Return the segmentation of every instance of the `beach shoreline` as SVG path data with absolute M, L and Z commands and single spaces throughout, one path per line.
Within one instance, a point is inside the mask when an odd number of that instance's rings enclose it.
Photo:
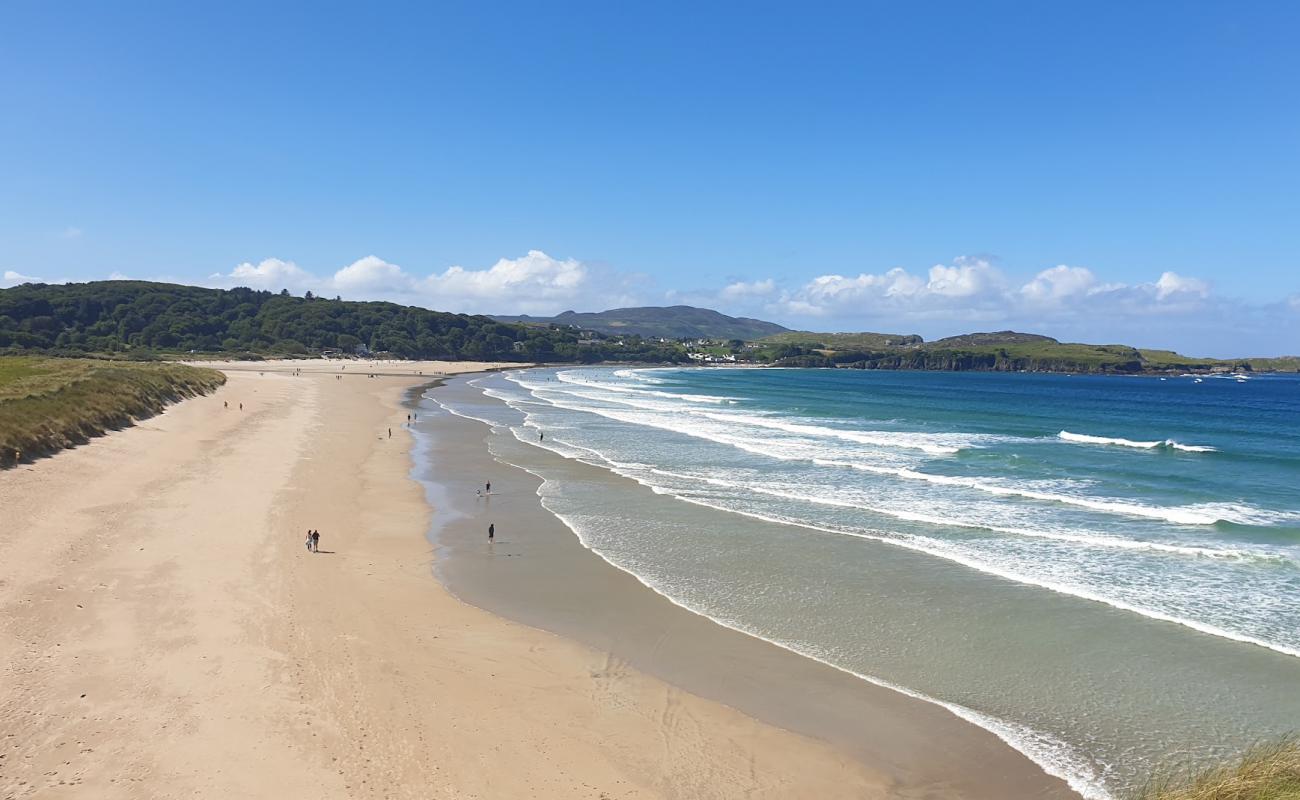
M 1014 798 L 1078 797 L 1073 791 L 989 731 L 963 719 L 938 704 L 906 695 L 716 622 L 679 605 L 582 545 L 574 531 L 541 504 L 538 474 L 495 457 L 487 450 L 487 425 L 443 410 L 437 399 L 449 395 L 461 400 L 477 392 L 465 386 L 466 379 L 452 379 L 433 389 L 420 418 L 424 447 L 417 446 L 418 472 L 440 476 L 424 483 L 432 504 L 444 510 L 435 518 L 432 536 L 438 550 L 435 571 L 455 596 L 505 617 L 576 640 L 694 694 L 716 700 L 770 724 L 821 740 L 887 774 L 897 796 Z M 587 480 L 626 481 L 588 466 Z M 484 534 L 489 521 L 496 525 L 497 541 L 489 545 Z M 484 475 L 493 480 L 492 494 L 481 496 Z
M 414 365 L 407 374 L 372 378 L 313 373 L 292 363 L 231 366 L 227 385 L 212 395 L 183 402 L 140 424 L 0 477 L 0 500 L 9 522 L 0 533 L 0 702 L 0 794 L 7 797 L 411 797 L 896 797 L 891 776 L 821 741 L 761 722 L 724 704 L 694 696 L 579 643 L 504 619 L 453 598 L 431 574 L 432 549 L 422 535 L 435 515 L 414 480 L 405 420 L 409 392 L 435 378 Z M 319 555 L 303 549 L 304 530 L 322 530 Z M 484 369 L 493 365 L 457 364 L 446 369 Z

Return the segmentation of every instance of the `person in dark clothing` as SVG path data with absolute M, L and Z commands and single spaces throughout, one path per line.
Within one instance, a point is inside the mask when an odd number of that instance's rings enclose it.
M 488 530 L 488 537 L 490 544 L 494 539 L 494 533 L 495 531 L 494 524 L 490 524 Z
M 320 534 L 319 530 L 314 530 L 312 533 L 312 552 L 319 552 L 319 546 Z
M 486 494 L 490 494 L 491 488 L 491 484 L 492 483 L 488 482 L 485 485 L 485 492 Z

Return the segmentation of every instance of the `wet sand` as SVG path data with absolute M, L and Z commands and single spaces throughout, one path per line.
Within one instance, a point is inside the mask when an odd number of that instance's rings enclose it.
M 451 414 L 426 400 L 420 417 L 428 448 L 417 452 L 417 475 L 434 476 L 425 486 L 433 505 L 443 511 L 434 520 L 433 538 L 438 545 L 437 573 L 457 597 L 506 617 L 574 639 L 610 655 L 604 671 L 615 674 L 629 668 L 645 671 L 689 692 L 730 706 L 754 718 L 825 742 L 888 776 L 891 796 L 927 798 L 1075 798 L 1071 789 L 991 734 L 936 706 L 869 683 L 856 677 L 717 624 L 676 605 L 584 548 L 570 529 L 542 507 L 536 492 L 541 480 L 525 470 L 497 462 L 486 448 L 487 426 Z M 479 396 L 460 378 L 434 390 L 436 396 Z M 625 481 L 591 466 L 591 480 Z M 490 479 L 492 494 L 480 500 L 475 493 Z M 496 525 L 496 542 L 487 544 L 487 524 Z

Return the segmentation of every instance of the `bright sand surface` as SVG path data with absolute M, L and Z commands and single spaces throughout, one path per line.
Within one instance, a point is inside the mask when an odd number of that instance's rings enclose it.
M 0 475 L 0 797 L 550 798 L 715 797 L 947 797 L 944 786 L 900 787 L 893 775 L 818 739 L 785 730 L 627 667 L 613 669 L 607 653 L 501 618 L 456 600 L 431 577 L 430 509 L 410 470 L 406 393 L 436 374 L 487 368 L 485 364 L 391 364 L 299 362 L 226 365 L 230 381 L 220 391 L 78 448 Z M 302 542 L 308 527 L 322 530 L 321 554 L 308 554 Z

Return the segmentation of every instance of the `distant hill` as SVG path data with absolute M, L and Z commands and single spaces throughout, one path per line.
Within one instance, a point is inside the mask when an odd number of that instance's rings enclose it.
M 918 345 L 923 342 L 922 336 L 914 335 L 891 334 L 867 332 L 855 333 L 819 333 L 799 331 L 789 331 L 768 336 L 764 338 L 764 343 L 790 344 L 815 349 L 840 350 L 861 350 Z
M 600 312 L 582 312 L 566 311 L 554 317 L 512 316 L 493 316 L 496 321 L 522 324 L 572 326 L 609 335 L 638 335 L 649 338 L 681 339 L 691 338 L 755 340 L 789 330 L 780 325 L 755 319 L 728 316 L 712 310 L 682 305 L 677 306 L 621 308 Z
M 1035 343 L 1050 344 L 1059 344 L 1058 340 L 1042 335 L 1010 331 L 990 332 L 979 332 L 948 337 L 931 342 L 928 346 L 937 348 L 948 347 L 967 347 L 989 345 L 1015 345 Z
M 1293 358 L 1257 359 L 1215 359 L 1186 357 L 1170 351 L 1142 350 L 1126 345 L 1063 343 L 1049 336 L 1011 331 L 969 333 L 925 343 L 919 336 L 872 333 L 834 333 L 787 332 L 764 339 L 771 362 L 784 366 L 967 371 L 1027 371 L 1136 374 L 1193 371 L 1298 371 L 1300 360 Z

